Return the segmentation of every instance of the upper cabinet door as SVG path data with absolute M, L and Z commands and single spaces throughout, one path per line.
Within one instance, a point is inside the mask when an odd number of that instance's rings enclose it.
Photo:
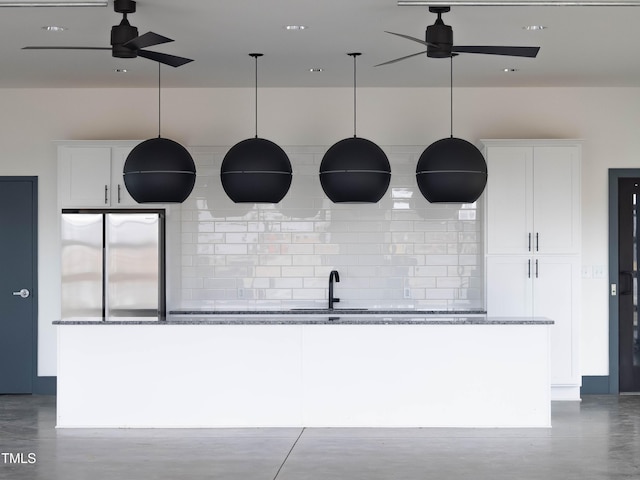
M 488 167 L 488 180 L 486 192 L 487 220 L 487 253 L 508 255 L 521 254 L 578 254 L 580 250 L 580 164 L 581 148 L 579 144 L 560 143 L 554 146 L 552 141 L 543 145 L 523 141 L 522 145 L 504 144 L 489 144 L 485 150 Z
M 133 147 L 112 147 L 112 160 L 111 185 L 112 191 L 111 206 L 118 207 L 123 207 L 140 206 L 131 196 L 128 192 L 124 183 L 123 171 L 126 160 Z
M 535 253 L 546 254 L 569 254 L 580 253 L 580 146 L 541 146 L 534 149 L 533 173 L 533 184 L 534 214 L 533 221 Z
M 135 145 L 118 143 L 111 145 L 106 141 L 96 145 L 92 145 L 92 140 L 70 145 L 59 145 L 58 150 L 58 191 L 60 208 L 78 208 L 107 207 L 111 208 L 128 207 L 139 207 L 138 203 L 129 195 L 124 182 L 123 173 L 124 165 L 129 154 Z
M 487 209 L 487 254 L 525 254 L 531 252 L 533 238 L 532 237 L 533 208 L 532 197 L 532 163 L 533 151 L 532 147 L 508 146 L 488 146 L 486 152 L 486 158 L 488 166 L 488 180 L 486 189 Z
M 110 205 L 111 193 L 111 148 L 107 147 L 59 147 L 58 190 L 60 197 L 60 204 L 64 207 L 104 207 Z

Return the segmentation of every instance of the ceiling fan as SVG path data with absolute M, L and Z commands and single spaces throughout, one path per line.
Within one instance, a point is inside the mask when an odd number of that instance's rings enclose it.
M 131 26 L 127 18 L 127 14 L 136 13 L 136 2 L 132 0 L 114 0 L 114 12 L 123 14 L 123 18 L 119 25 L 113 26 L 111 30 L 111 47 L 64 46 L 27 46 L 22 50 L 111 50 L 114 58 L 134 58 L 138 56 L 171 66 L 178 67 L 194 60 L 163 53 L 145 50 L 144 48 L 174 41 L 173 40 L 153 32 L 148 32 L 139 36 L 136 26 Z
M 540 48 L 541 47 L 511 46 L 461 46 L 453 45 L 453 32 L 452 27 L 443 23 L 442 14 L 450 11 L 450 6 L 431 6 L 428 11 L 437 14 L 437 18 L 434 24 L 427 27 L 425 41 L 414 37 L 398 33 L 390 32 L 386 32 L 424 45 L 427 49 L 424 51 L 409 55 L 376 65 L 380 66 L 398 62 L 406 59 L 426 53 L 428 58 L 447 58 L 455 56 L 459 53 L 473 53 L 510 56 L 535 58 Z

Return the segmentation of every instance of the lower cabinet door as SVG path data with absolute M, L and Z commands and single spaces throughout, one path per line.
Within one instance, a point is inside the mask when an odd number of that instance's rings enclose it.
M 575 257 L 562 257 L 542 256 L 534 259 L 534 269 L 533 290 L 534 294 L 533 311 L 534 316 L 542 316 L 552 319 L 555 323 L 551 329 L 551 383 L 559 385 L 570 385 L 579 384 L 580 376 L 578 369 L 578 353 L 579 286 L 579 263 Z
M 491 256 L 487 258 L 486 273 L 487 280 L 486 285 L 486 304 L 488 316 L 510 316 L 527 317 L 533 315 L 533 285 L 532 278 L 533 270 L 532 259 L 526 256 Z
M 578 342 L 579 300 L 579 258 L 574 256 L 488 256 L 486 264 L 486 303 L 488 316 L 525 316 L 545 317 L 554 321 L 551 331 L 551 381 L 552 385 L 574 386 L 580 383 Z

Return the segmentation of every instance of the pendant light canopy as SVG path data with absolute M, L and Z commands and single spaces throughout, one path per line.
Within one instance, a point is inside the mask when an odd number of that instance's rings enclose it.
M 255 137 L 242 141 L 231 148 L 225 156 L 222 163 L 220 176 L 223 188 L 230 199 L 236 203 L 279 203 L 289 190 L 292 180 L 292 168 L 288 156 L 278 145 L 266 139 L 258 138 L 257 129 L 257 59 L 264 54 L 258 53 L 248 54 L 255 59 L 256 132 Z
M 354 136 L 340 141 L 332 146 L 325 154 L 320 165 L 320 179 L 321 185 L 327 197 L 335 203 L 376 203 L 384 196 L 390 183 L 391 168 L 387 157 L 381 148 L 371 141 L 356 136 L 356 59 L 361 53 L 349 53 L 348 55 L 353 57 L 354 65 Z
M 451 56 L 451 137 L 439 140 L 427 147 L 421 155 L 416 168 L 416 179 L 422 195 L 431 203 L 474 203 L 482 193 L 486 185 L 487 179 L 487 164 L 481 152 L 472 144 L 465 140 L 453 137 L 453 56 Z
M 188 151 L 180 143 L 160 137 L 160 63 L 158 63 L 158 102 L 159 106 L 158 137 L 144 141 L 135 147 L 127 157 L 124 165 L 123 176 L 126 189 L 135 201 L 139 203 L 183 203 L 192 191 L 196 180 L 196 170 L 194 161 Z

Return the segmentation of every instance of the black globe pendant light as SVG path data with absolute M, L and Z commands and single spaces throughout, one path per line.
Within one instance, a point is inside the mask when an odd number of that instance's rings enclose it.
M 419 158 L 416 169 L 416 177 L 419 189 L 424 197 L 431 203 L 473 203 L 480 197 L 486 185 L 487 179 L 487 164 L 480 150 L 468 141 L 453 136 L 453 55 L 451 55 L 451 136 L 437 141 L 426 148 Z
M 356 59 L 362 53 L 349 53 L 348 55 L 353 57 L 354 65 L 354 136 L 340 141 L 333 145 L 325 154 L 322 160 L 319 173 L 321 185 L 327 197 L 335 203 L 376 203 L 384 196 L 390 183 L 391 169 L 387 156 L 379 146 L 369 140 L 356 136 Z
M 169 139 L 161 138 L 160 131 L 160 63 L 158 63 L 158 137 L 144 141 L 136 146 L 128 155 L 124 165 L 123 176 L 126 189 L 135 201 L 139 203 L 183 203 L 192 191 L 196 180 L 196 170 L 194 161 L 188 151 L 181 144 Z
M 292 168 L 288 157 L 282 148 L 269 140 L 258 138 L 257 127 L 257 59 L 264 55 L 260 53 L 248 54 L 255 59 L 255 104 L 256 130 L 255 137 L 240 142 L 232 147 L 225 156 L 222 163 L 220 176 L 223 188 L 230 199 L 236 203 L 277 203 L 281 201 L 289 190 L 292 180 Z

